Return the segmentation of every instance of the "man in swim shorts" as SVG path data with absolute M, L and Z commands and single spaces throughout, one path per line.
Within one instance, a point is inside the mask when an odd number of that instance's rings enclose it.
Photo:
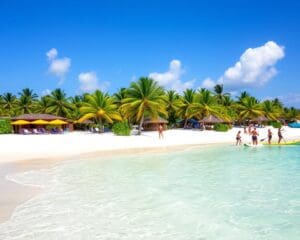
M 252 135 L 252 143 L 253 145 L 257 145 L 258 143 L 257 139 L 259 134 L 258 133 L 256 129 L 255 127 L 251 133 Z

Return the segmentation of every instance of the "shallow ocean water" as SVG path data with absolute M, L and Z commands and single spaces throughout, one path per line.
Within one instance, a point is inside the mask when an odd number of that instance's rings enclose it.
M 9 176 L 13 180 L 23 184 L 44 186 L 44 191 L 32 199 L 17 207 L 11 219 L 0 225 L 0 239 L 75 239 L 101 239 L 105 240 L 120 239 L 203 240 L 233 239 L 246 240 L 250 239 L 295 240 L 300 238 L 300 146 L 249 148 L 230 146 L 190 148 L 184 151 L 174 151 L 170 153 L 119 156 L 114 158 L 70 161 L 50 169 L 36 170 Z

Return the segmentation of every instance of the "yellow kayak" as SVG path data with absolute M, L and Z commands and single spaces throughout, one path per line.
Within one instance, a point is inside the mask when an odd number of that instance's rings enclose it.
M 277 143 L 273 143 L 269 144 L 266 142 L 262 144 L 264 145 L 275 146 L 290 145 L 300 145 L 300 140 L 295 140 L 293 141 L 286 141 L 288 142 L 283 141 L 279 144 Z

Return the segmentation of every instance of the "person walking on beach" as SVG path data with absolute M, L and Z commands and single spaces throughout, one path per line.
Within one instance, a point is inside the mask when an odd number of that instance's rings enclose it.
M 244 134 L 247 134 L 247 129 L 245 125 L 244 130 Z
M 268 129 L 268 144 L 271 144 L 272 137 L 272 133 L 271 129 Z
M 236 136 L 236 145 L 241 145 L 241 131 L 238 131 L 238 132 Z
M 282 139 L 283 139 L 282 132 L 281 128 L 279 126 L 278 131 L 278 143 L 279 145 Z
M 256 130 L 256 129 L 255 127 L 251 133 L 252 135 L 252 143 L 253 145 L 257 145 L 258 143 L 257 138 L 259 134 L 258 133 Z
M 162 125 L 160 124 L 158 128 L 159 135 L 159 139 L 163 138 L 163 130 L 164 130 Z
M 252 131 L 252 127 L 251 123 L 248 127 L 248 133 L 250 136 Z

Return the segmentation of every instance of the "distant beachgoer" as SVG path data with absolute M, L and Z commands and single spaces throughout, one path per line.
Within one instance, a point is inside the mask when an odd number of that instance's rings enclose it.
M 252 129 L 251 123 L 248 127 L 248 134 L 251 135 Z
M 256 130 L 256 129 L 255 127 L 251 133 L 252 135 L 252 143 L 253 145 L 257 145 L 258 143 L 257 138 L 259 134 L 258 133 Z
M 159 139 L 163 138 L 163 130 L 164 130 L 162 125 L 160 124 L 158 128 L 159 135 Z
M 244 134 L 247 134 L 247 129 L 248 128 L 244 127 Z
M 282 139 L 283 139 L 282 132 L 281 128 L 278 128 L 278 143 L 279 145 Z
M 271 144 L 272 137 L 272 133 L 271 129 L 268 129 L 268 144 Z
M 237 135 L 236 136 L 236 145 L 240 145 L 241 143 L 241 131 L 238 131 Z

